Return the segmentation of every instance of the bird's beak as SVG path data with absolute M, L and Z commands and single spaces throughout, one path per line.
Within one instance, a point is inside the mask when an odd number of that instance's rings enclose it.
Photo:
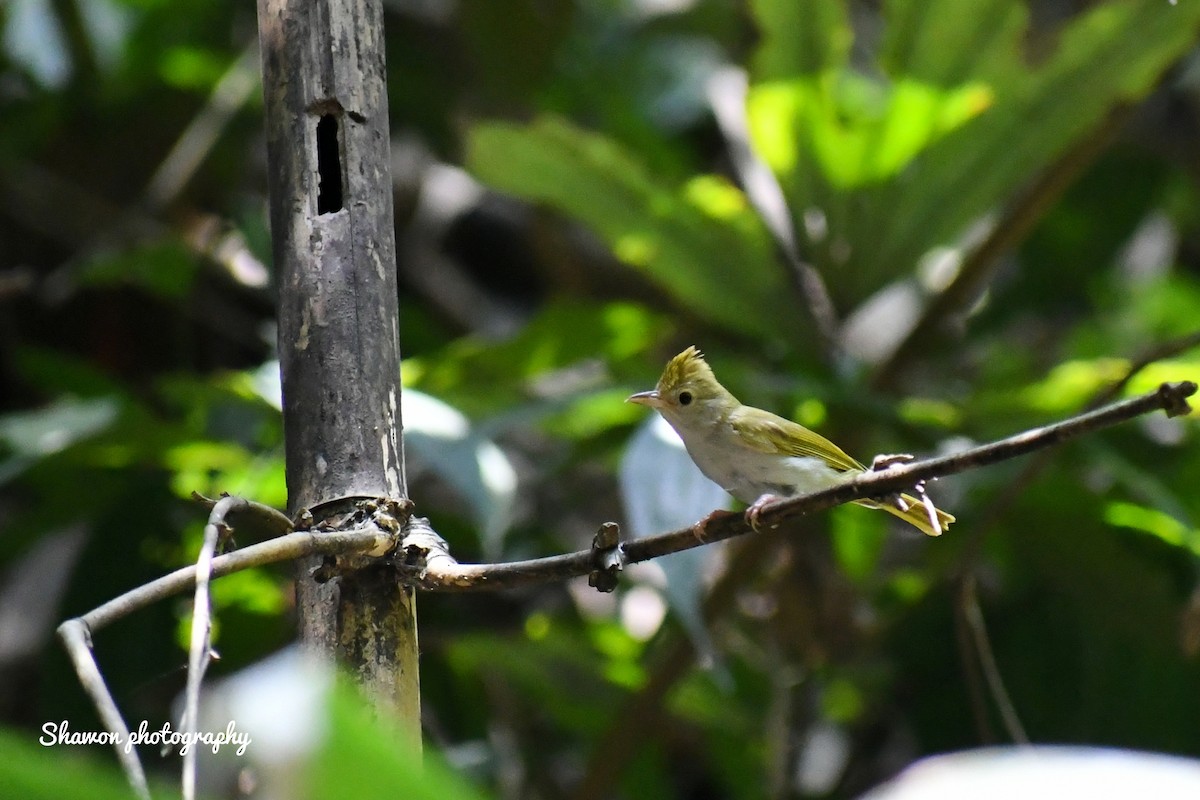
M 628 397 L 626 401 L 654 408 L 660 408 L 662 405 L 662 401 L 657 390 L 651 390 L 634 394 Z

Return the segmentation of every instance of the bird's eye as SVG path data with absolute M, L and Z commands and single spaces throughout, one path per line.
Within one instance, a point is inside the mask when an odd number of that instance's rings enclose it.
M 680 405 L 685 406 L 689 405 L 692 401 L 693 397 L 691 393 L 687 391 L 683 391 L 679 393 L 678 398 Z

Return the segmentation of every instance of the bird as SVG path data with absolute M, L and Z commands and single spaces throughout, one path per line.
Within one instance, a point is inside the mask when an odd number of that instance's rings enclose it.
M 634 393 L 626 401 L 654 408 L 679 435 L 689 455 L 702 473 L 746 505 L 745 519 L 757 530 L 760 512 L 767 503 L 830 488 L 869 470 L 823 436 L 793 421 L 761 409 L 744 405 L 718 381 L 703 354 L 693 345 L 669 360 L 654 390 Z M 909 494 L 899 493 L 883 499 L 859 499 L 856 504 L 889 512 L 931 536 L 939 536 L 956 518 Z M 911 456 L 881 457 L 883 465 Z M 710 517 L 700 523 L 701 530 Z

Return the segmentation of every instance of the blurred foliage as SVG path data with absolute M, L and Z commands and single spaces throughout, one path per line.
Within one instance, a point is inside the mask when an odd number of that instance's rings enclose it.
M 737 396 L 817 427 L 852 453 L 947 451 L 1077 413 L 1120 381 L 1125 395 L 1200 375 L 1200 175 L 1194 153 L 1200 106 L 1200 3 L 1147 0 L 1089 2 L 793 0 L 574 0 L 446 3 L 385 0 L 405 385 L 425 399 L 407 410 L 411 493 L 461 559 L 537 557 L 585 547 L 599 522 L 624 518 L 617 466 L 644 413 L 621 400 L 653 384 L 666 357 L 694 342 Z M 727 547 L 701 549 L 691 583 L 657 564 L 631 568 L 615 596 L 598 596 L 579 581 L 485 596 L 426 595 L 419 601 L 426 739 L 458 771 L 500 796 L 853 796 L 922 755 L 1008 739 L 995 697 L 984 686 L 964 587 L 973 586 L 1012 706 L 1033 741 L 1108 744 L 1200 756 L 1200 492 L 1196 420 L 1154 415 L 1049 453 L 939 481 L 931 490 L 960 522 L 939 540 L 921 538 L 862 508 L 841 508 Z M 262 110 L 257 92 L 227 110 L 211 93 L 245 61 L 255 39 L 254 6 L 222 0 L 18 0 L 0 8 L 0 723 L 0 780 L 18 796 L 68 796 L 79 783 L 116 784 L 35 741 L 47 719 L 87 730 L 96 719 L 52 634 L 55 624 L 195 558 L 204 516 L 190 492 L 239 494 L 286 506 L 267 231 Z M 781 189 L 801 251 L 821 275 L 842 325 L 843 358 L 822 353 L 801 293 L 731 165 L 730 146 L 709 109 L 713 74 L 744 69 L 748 137 Z M 164 721 L 182 683 L 188 603 L 164 602 L 97 634 L 97 658 L 128 720 Z M 289 571 L 282 565 L 214 583 L 217 677 L 253 664 L 291 639 L 295 625 Z M 362 758 L 394 754 L 386 734 L 355 717 L 324 755 L 311 785 L 392 794 L 402 767 L 363 768 Z M 985 261 L 981 283 L 922 342 L 895 353 L 930 298 L 954 283 L 983 240 L 1012 243 Z M 176 192 L 155 195 L 153 178 L 189 125 L 216 126 Z M 420 790 L 447 796 L 472 791 L 439 774 Z M 663 469 L 645 493 L 673 498 Z M 876 381 L 889 357 L 904 369 Z
M 303 745 L 290 741 L 291 749 L 270 748 L 242 731 L 247 738 L 220 745 L 217 754 L 236 750 L 241 743 L 252 757 L 257 745 L 274 752 L 258 761 L 288 777 L 271 785 L 275 792 L 285 787 L 290 798 L 322 798 L 350 794 L 358 798 L 394 798 L 397 785 L 404 787 L 405 796 L 416 798 L 471 798 L 484 796 L 435 757 L 422 759 L 393 743 L 398 732 L 371 712 L 346 676 L 314 698 L 313 716 L 319 720 L 319 733 Z M 129 798 L 129 789 L 116 766 L 99 763 L 87 746 L 53 743 L 59 729 L 39 731 L 36 740 L 8 729 L 0 730 L 0 749 L 7 757 L 0 762 L 0 795 L 25 800 L 68 800 L 72 798 Z M 161 780 L 151 786 L 152 797 L 178 797 L 178 789 Z M 202 792 L 205 784 L 201 781 L 202 797 L 221 796 Z

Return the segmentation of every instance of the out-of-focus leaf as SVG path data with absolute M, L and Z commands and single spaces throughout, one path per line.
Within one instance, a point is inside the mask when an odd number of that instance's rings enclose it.
M 512 523 L 518 486 L 516 471 L 501 450 L 489 439 L 479 433 L 462 413 L 436 398 L 413 389 L 402 391 L 402 416 L 404 421 L 406 449 L 414 456 L 409 469 L 426 466 L 435 470 L 460 492 L 470 507 L 480 532 L 480 541 L 486 555 L 492 559 L 499 554 L 504 534 Z
M 182 298 L 190 291 L 198 269 L 196 258 L 180 241 L 168 240 L 133 249 L 99 255 L 84 266 L 81 275 L 81 283 L 103 286 L 132 284 L 165 298 Z
M 920 425 L 933 425 L 947 429 L 954 429 L 962 423 L 963 413 L 951 403 L 933 398 L 907 397 L 901 401 L 897 410 L 900 418 L 911 424 Z
M 759 0 L 754 7 L 764 34 L 750 106 L 752 129 L 761 151 L 776 168 L 811 257 L 822 267 L 835 297 L 856 303 L 896 276 L 911 272 L 924 252 L 951 241 L 1098 124 L 1111 107 L 1146 94 L 1164 70 L 1194 44 L 1200 9 L 1150 0 L 1096 3 L 1041 43 L 1037 59 L 1028 57 L 1028 6 L 1017 0 L 886 2 L 879 62 L 865 66 L 850 43 L 853 33 L 844 11 L 827 0 Z
M 603 678 L 603 663 L 583 630 L 574 625 L 552 624 L 542 627 L 537 638 L 519 638 L 479 633 L 462 633 L 450 644 L 448 658 L 453 669 L 462 676 L 471 676 L 472 680 L 484 673 L 501 678 L 536 704 L 537 713 L 551 718 L 567 729 L 578 732 L 596 732 L 605 724 L 605 715 L 617 695 L 612 684 Z M 590 624 L 612 625 L 610 621 Z
M 753 11 L 761 29 L 762 40 L 753 60 L 756 76 L 765 80 L 818 72 L 845 61 L 853 41 L 846 5 L 842 0 L 757 0 L 753 5 Z
M 115 401 L 107 397 L 88 400 L 62 399 L 37 411 L 21 412 L 0 416 L 0 483 L 9 480 L 38 460 L 59 452 L 80 441 L 96 435 L 111 426 L 118 417 L 119 409 Z
M 1056 366 L 1046 378 L 1025 388 L 1022 393 L 1024 402 L 1032 409 L 1049 413 L 1060 413 L 1074 412 L 1083 406 L 1102 389 L 1120 379 L 1127 373 L 1129 364 L 1121 359 L 1103 358 L 1099 359 L 1068 361 Z
M 1111 525 L 1132 529 L 1155 537 L 1172 546 L 1185 548 L 1200 557 L 1200 531 L 1189 527 L 1172 516 L 1157 509 L 1122 501 L 1113 501 L 1106 504 L 1104 510 L 1104 520 Z
M 6 756 L 0 760 L 0 796 L 25 800 L 69 800 L 91 798 L 98 800 L 127 800 L 132 794 L 118 767 L 112 763 L 106 765 L 99 759 L 68 752 L 73 749 L 71 745 L 43 746 L 37 741 L 45 732 L 34 733 L 0 730 L 0 749 Z M 177 790 L 167 791 L 156 785 L 153 797 L 169 797 L 177 794 Z M 75 727 L 70 732 L 80 732 Z
M 836 678 L 827 682 L 823 687 L 821 698 L 822 713 L 825 718 L 836 722 L 851 723 L 855 721 L 862 715 L 867 701 L 861 688 L 849 679 L 843 678 Z
M 1136 312 L 1128 324 L 1135 324 L 1145 331 L 1146 335 L 1164 339 L 1186 335 L 1200 328 L 1200 283 L 1187 274 L 1169 276 L 1149 284 L 1138 286 L 1134 292 L 1127 286 L 1118 287 L 1113 302 L 1122 304 L 1131 311 Z
M 566 439 L 583 439 L 615 428 L 629 425 L 641 417 L 641 411 L 635 406 L 625 402 L 628 392 L 622 389 L 614 389 L 583 395 L 568 403 L 566 409 L 547 419 L 545 427 L 548 432 Z
M 222 491 L 232 491 L 224 477 L 225 473 L 244 469 L 253 456 L 242 447 L 232 442 L 204 440 L 183 442 L 164 453 L 164 463 L 173 473 L 172 484 L 177 495 L 189 498 L 194 490 L 209 496 Z
M 848 508 L 838 508 L 831 516 L 833 549 L 839 565 L 848 577 L 861 584 L 871 581 L 875 576 L 881 554 L 891 532 L 882 515 L 858 512 L 862 509 Z
M 329 725 L 323 743 L 305 765 L 304 797 L 313 799 L 341 796 L 350 796 L 364 800 L 395 798 L 399 788 L 405 797 L 415 800 L 443 800 L 450 798 L 469 800 L 485 796 L 446 767 L 438 756 L 422 757 L 416 747 L 397 739 L 399 734 L 375 708 L 366 702 L 360 690 L 348 678 L 336 682 L 328 698 Z
M 567 401 L 583 393 L 611 387 L 611 378 L 604 373 L 604 361 L 616 368 L 642 354 L 663 336 L 669 326 L 664 316 L 635 304 L 622 302 L 599 305 L 577 302 L 548 303 L 514 338 L 498 343 L 470 338 L 461 340 L 428 358 L 405 359 L 401 369 L 405 387 L 412 386 L 444 400 L 470 416 L 479 417 L 501 413 L 510 415 L 534 398 L 558 402 L 544 402 L 539 414 L 544 415 L 562 409 Z
M 767 232 L 740 192 L 713 176 L 699 176 L 693 184 L 674 185 L 648 172 L 635 156 L 600 134 L 588 133 L 560 119 L 545 116 L 526 127 L 491 122 L 476 127 L 470 136 L 468 164 L 479 178 L 497 188 L 531 201 L 549 204 L 586 224 L 606 242 L 617 256 L 661 285 L 688 308 L 732 330 L 754 333 L 773 339 L 798 334 L 795 298 L 774 256 Z
M 170 49 L 163 54 L 159 72 L 165 82 L 170 85 L 187 89 L 209 89 L 218 81 L 227 68 L 228 57 L 224 54 L 209 49 L 190 46 L 179 46 Z
M 801 159 L 813 155 L 822 174 L 836 190 L 847 191 L 893 178 L 927 147 L 985 110 L 992 101 L 992 89 L 978 82 L 948 89 L 903 78 L 889 85 L 847 72 L 828 72 L 816 76 L 755 85 L 747 99 L 751 133 L 764 160 L 779 173 L 793 173 Z
M 252 568 L 225 576 L 213 582 L 211 590 L 212 606 L 210 639 L 224 651 L 229 640 L 224 636 L 227 621 L 235 626 L 239 616 L 228 612 L 236 611 L 257 617 L 273 617 L 284 613 L 287 609 L 291 583 L 271 574 L 268 570 L 261 568 Z M 193 623 L 193 605 L 189 602 L 179 604 L 175 640 L 177 645 L 184 653 L 189 649 Z M 262 634 L 262 629 L 254 629 L 250 635 Z M 188 553 L 194 559 L 196 547 Z M 241 646 L 241 642 L 234 642 L 232 646 Z
M 1152 391 L 1165 382 L 1177 382 L 1187 380 L 1196 381 L 1200 376 L 1200 348 L 1197 348 L 1196 354 L 1190 358 L 1185 357 L 1160 360 L 1146 367 L 1130 380 L 1127 386 L 1127 394 L 1138 394 Z M 1193 396 L 1192 403 L 1196 402 Z
M 212 598 L 216 615 L 221 608 L 236 607 L 249 613 L 262 614 L 277 614 L 285 611 L 286 601 L 283 587 L 279 581 L 274 579 L 265 570 L 249 569 L 223 577 L 212 584 Z
M 1121 448 L 1110 446 L 1102 437 L 1082 442 L 1080 446 L 1087 454 L 1086 458 L 1091 470 L 1108 476 L 1135 498 L 1181 520 L 1188 521 L 1193 517 L 1188 510 L 1187 500 L 1191 491 L 1180 491 L 1179 487 L 1171 481 L 1169 473 L 1158 474 L 1134 462 Z
M 640 660 L 644 650 L 642 642 L 634 637 L 621 625 L 607 620 L 598 620 L 589 625 L 587 633 L 596 651 L 604 656 L 603 676 L 610 682 L 616 685 L 634 689 L 644 685 L 647 676 L 645 666 Z
M 38 386 L 43 392 L 89 398 L 106 395 L 127 400 L 127 388 L 92 363 L 52 350 L 25 346 L 15 351 L 14 363 L 21 378 L 30 384 Z
M 731 498 L 722 488 L 703 475 L 687 453 L 677 433 L 655 412 L 638 428 L 627 447 L 620 464 L 618 478 L 631 536 L 638 537 L 674 530 L 696 523 L 714 510 L 728 507 Z M 678 552 L 657 560 L 667 576 L 666 594 L 672 608 L 707 661 L 715 655 L 702 613 L 703 581 L 707 566 L 714 555 L 714 548 L 706 547 Z

